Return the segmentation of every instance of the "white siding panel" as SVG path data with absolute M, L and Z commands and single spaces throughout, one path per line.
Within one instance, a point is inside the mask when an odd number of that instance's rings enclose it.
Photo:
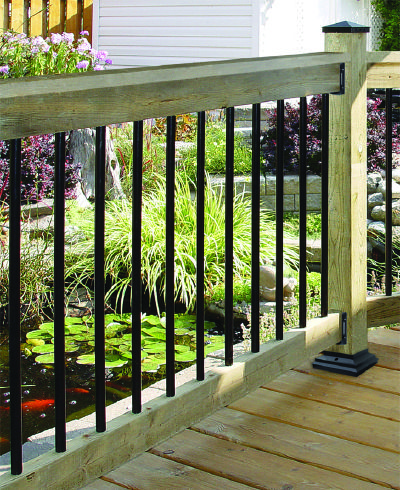
M 97 0 L 98 28 L 97 48 L 108 51 L 114 67 L 141 66 L 216 60 L 258 56 L 258 29 L 255 25 L 255 6 L 260 0 L 207 0 L 190 3 L 186 0 L 118 0 Z

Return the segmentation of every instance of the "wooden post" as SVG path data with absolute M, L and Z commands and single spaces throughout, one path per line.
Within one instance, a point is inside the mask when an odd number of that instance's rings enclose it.
M 345 91 L 343 95 L 330 95 L 329 188 L 329 310 L 347 314 L 347 343 L 343 345 L 336 345 L 313 363 L 316 368 L 357 376 L 377 362 L 377 358 L 368 352 L 366 285 L 367 249 L 366 225 L 367 215 L 367 170 L 366 67 L 366 35 L 370 28 L 347 22 L 324 27 L 325 36 L 325 51 L 334 52 L 348 52 L 351 56 L 351 61 L 345 65 Z

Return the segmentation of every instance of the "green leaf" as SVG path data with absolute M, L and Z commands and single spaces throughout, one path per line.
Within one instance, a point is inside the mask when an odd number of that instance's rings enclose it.
M 32 331 L 27 333 L 26 336 L 27 339 L 44 339 L 44 340 L 52 338 L 52 334 L 51 336 L 47 331 L 41 330 L 34 330 Z
M 36 353 L 41 354 L 51 353 L 54 352 L 54 345 L 52 344 L 43 344 L 45 345 L 40 345 L 33 347 L 32 352 Z
M 153 357 L 149 357 L 144 359 L 141 364 L 143 373 L 144 372 L 153 371 L 157 371 L 160 365 L 164 363 L 160 362 L 158 362 L 158 360 Z
M 151 327 L 149 328 L 143 329 L 143 333 L 144 333 L 150 336 L 161 340 L 165 340 L 166 338 L 166 334 L 165 329 L 157 327 Z
M 120 367 L 128 363 L 128 360 L 124 358 L 119 355 L 114 354 L 110 354 L 105 356 L 105 367 L 108 368 L 113 368 Z
M 27 340 L 27 344 L 28 344 L 32 345 L 37 346 L 45 344 L 45 340 L 40 338 L 36 339 L 37 338 L 30 338 L 28 339 Z
M 68 353 L 74 352 L 78 350 L 79 348 L 80 347 L 73 342 L 66 342 L 65 345 L 65 352 Z
M 92 354 L 86 354 L 79 356 L 76 360 L 77 364 L 92 365 L 96 364 L 95 363 L 95 356 L 92 352 Z
M 83 325 L 83 318 L 71 317 L 66 317 L 65 320 L 65 325 Z
M 50 353 L 49 354 L 45 354 L 36 356 L 35 360 L 37 363 L 46 364 L 53 364 L 54 362 L 54 354 Z
M 166 344 L 164 343 L 149 343 L 144 346 L 144 350 L 147 352 L 151 354 L 155 354 L 164 353 L 166 348 Z
M 54 328 L 54 322 L 44 322 L 46 323 L 42 323 L 39 327 L 40 330 L 44 330 L 46 331 L 53 332 Z
M 175 360 L 179 362 L 187 362 L 192 361 L 196 359 L 196 351 L 186 351 L 188 352 L 178 353 L 175 356 Z
M 145 317 L 144 318 L 142 323 L 146 323 L 146 322 L 150 324 L 151 325 L 160 325 L 161 321 L 159 317 L 154 315 L 149 315 Z

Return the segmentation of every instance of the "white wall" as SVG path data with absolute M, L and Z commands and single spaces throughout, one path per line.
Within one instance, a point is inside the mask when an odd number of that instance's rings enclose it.
M 99 49 L 108 51 L 114 67 L 139 66 L 146 66 L 258 56 L 258 0 L 94 0 L 94 45 Z
M 260 56 L 269 56 L 324 51 L 324 37 L 321 27 L 346 20 L 364 25 L 369 25 L 369 10 L 370 0 L 266 0 L 261 8 L 260 25 Z
M 370 26 L 369 9 L 371 0 L 99 0 L 94 0 L 93 44 L 96 48 L 108 51 L 114 67 L 146 66 L 262 56 L 269 56 L 324 51 L 323 26 L 346 20 Z

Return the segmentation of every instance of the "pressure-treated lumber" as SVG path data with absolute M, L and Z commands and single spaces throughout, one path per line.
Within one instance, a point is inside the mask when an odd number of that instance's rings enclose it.
M 202 433 L 254 448 L 261 451 L 265 451 L 334 471 L 347 475 L 354 475 L 378 484 L 391 484 L 395 487 L 399 482 L 399 476 L 395 466 L 399 464 L 399 457 L 392 453 L 335 437 L 322 434 L 302 428 L 263 418 L 228 408 L 224 408 L 219 410 L 214 414 L 195 424 L 191 428 Z M 353 488 L 351 484 L 349 488 Z
M 400 51 L 394 51 L 392 52 L 367 52 L 367 59 L 368 66 L 367 70 L 367 88 L 400 88 Z
M 49 33 L 57 33 L 62 31 L 64 18 L 63 13 L 64 7 L 65 9 L 65 4 L 63 0 L 57 0 L 49 3 L 48 10 L 48 29 Z
M 375 327 L 392 324 L 393 323 L 400 323 L 400 294 L 396 294 L 392 296 L 373 296 L 367 298 L 367 317 L 368 327 Z
M 335 91 L 339 90 L 339 64 L 348 59 L 348 55 L 333 53 L 315 53 L 302 55 L 251 59 L 146 68 L 138 68 L 41 77 L 40 79 L 32 77 L 0 82 L 0 138 L 4 140 L 26 136 L 129 121 L 267 101 Z
M 79 5 L 78 0 L 68 0 L 66 6 L 66 32 L 74 33 L 76 39 L 78 37 L 80 29 L 80 25 L 81 17 L 79 11 Z
M 366 33 L 327 33 L 325 39 L 325 50 L 330 51 L 345 51 L 351 53 L 351 63 L 346 63 L 346 73 L 345 94 L 338 96 L 330 96 L 329 155 L 329 282 L 333 286 L 329 288 L 329 308 L 347 313 L 348 327 L 347 344 L 333 347 L 332 351 L 352 355 L 367 349 L 367 335 L 366 276 L 365 272 L 367 263 L 366 246 L 366 181 L 367 176 L 366 119 Z
M 25 6 L 25 0 L 14 0 L 11 5 L 11 28 L 17 32 L 23 32 L 24 19 L 26 19 Z
M 84 484 L 150 448 L 155 444 L 201 419 L 221 407 L 243 396 L 253 389 L 300 364 L 310 357 L 338 342 L 341 338 L 338 314 L 332 314 L 325 318 L 311 320 L 307 328 L 285 332 L 283 341 L 271 341 L 261 346 L 260 352 L 256 354 L 248 353 L 242 355 L 234 365 L 217 367 L 208 372 L 203 382 L 191 381 L 178 388 L 174 398 L 160 397 L 145 404 L 141 414 L 127 413 L 111 421 L 105 433 L 90 433 L 86 436 L 72 440 L 66 454 L 48 453 L 24 465 L 24 474 L 17 476 L 3 475 L 0 479 L 0 489 L 24 490 L 49 488 L 63 489 Z

